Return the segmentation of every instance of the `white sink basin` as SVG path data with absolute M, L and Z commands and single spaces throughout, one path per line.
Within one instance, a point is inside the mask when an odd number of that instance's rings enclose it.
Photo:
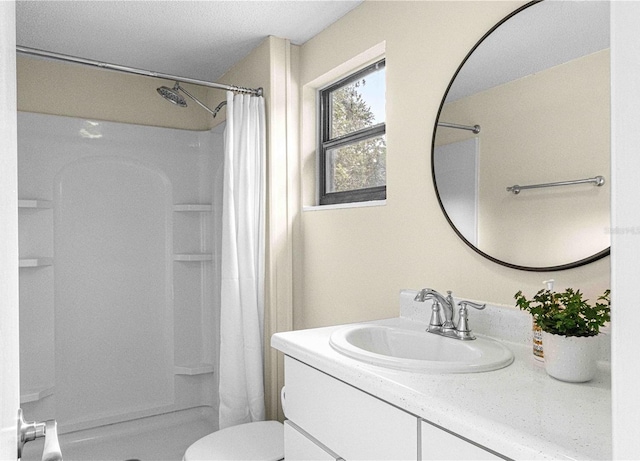
M 496 370 L 510 365 L 513 361 L 513 353 L 498 341 L 483 337 L 468 341 L 464 341 L 440 336 L 424 331 L 376 325 L 356 325 L 342 328 L 332 333 L 330 343 L 333 348 L 346 356 L 368 363 L 389 368 L 428 373 L 470 373 Z

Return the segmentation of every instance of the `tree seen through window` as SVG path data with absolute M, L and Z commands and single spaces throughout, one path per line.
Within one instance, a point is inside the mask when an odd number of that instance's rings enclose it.
M 328 192 L 334 192 L 347 191 L 382 186 L 386 184 L 386 142 L 384 134 L 327 150 L 327 158 L 329 171 Z M 369 103 L 363 96 L 361 91 L 367 84 L 367 78 L 365 77 L 335 90 L 331 94 L 331 129 L 330 138 L 335 139 L 371 127 L 379 123 L 376 118 Z

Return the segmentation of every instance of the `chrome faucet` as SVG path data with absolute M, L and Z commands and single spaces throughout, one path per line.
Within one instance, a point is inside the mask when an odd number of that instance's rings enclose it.
M 433 300 L 431 320 L 429 325 L 426 331 L 432 333 L 461 340 L 471 340 L 475 339 L 468 325 L 468 306 L 481 310 L 485 308 L 487 304 L 480 304 L 469 301 L 463 300 L 458 303 L 459 308 L 457 325 L 453 321 L 455 304 L 451 291 L 447 291 L 447 296 L 445 297 L 435 290 L 428 288 L 424 288 L 418 292 L 414 299 L 415 301 L 424 302 L 429 299 Z
M 429 299 L 434 299 L 432 316 L 430 326 L 437 326 L 442 330 L 446 329 L 451 330 L 456 327 L 453 323 L 454 307 L 455 303 L 452 296 L 452 292 L 448 290 L 446 298 L 438 292 L 429 288 L 424 288 L 418 293 L 414 299 L 415 301 L 424 302 Z M 444 308 L 444 319 L 442 319 L 442 315 L 441 307 Z

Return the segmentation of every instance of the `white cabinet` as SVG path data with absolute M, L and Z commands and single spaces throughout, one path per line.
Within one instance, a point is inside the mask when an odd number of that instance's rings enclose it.
M 330 452 L 330 450 L 323 446 L 316 440 L 289 421 L 285 421 L 284 427 L 285 459 L 288 461 L 339 461 L 342 459 Z
M 330 376 L 291 358 L 286 356 L 285 365 L 286 398 L 285 405 L 287 418 L 303 431 L 332 452 L 347 460 L 418 460 L 418 442 L 417 438 L 419 419 L 412 415 Z M 289 460 L 288 447 L 285 442 L 285 458 Z
M 287 421 L 285 425 L 285 457 L 286 461 L 365 460 L 415 460 L 419 461 L 436 460 L 491 460 L 508 459 L 486 448 L 432 424 L 310 366 L 286 356 L 285 361 L 286 393 L 283 404 Z
M 421 431 L 422 451 L 421 461 L 442 460 L 495 460 L 508 459 L 499 456 L 479 446 L 427 422 L 422 419 L 421 426 Z

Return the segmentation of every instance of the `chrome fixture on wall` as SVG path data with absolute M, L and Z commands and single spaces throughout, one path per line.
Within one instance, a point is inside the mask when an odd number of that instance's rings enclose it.
M 514 194 L 519 194 L 522 190 L 551 187 L 572 185 L 588 183 L 593 183 L 596 187 L 600 187 L 604 185 L 605 181 L 604 177 L 599 175 L 595 177 L 591 178 L 576 180 L 564 181 L 549 183 L 529 185 L 521 186 L 517 184 L 506 188 L 506 191 L 511 192 Z
M 157 92 L 166 100 L 180 107 L 187 107 L 187 103 L 184 97 L 178 92 L 182 92 L 208 112 L 215 118 L 217 114 L 226 103 L 226 101 L 221 102 L 214 110 L 212 110 L 184 88 L 179 85 L 177 81 L 172 89 L 165 86 L 157 87 Z
M 472 131 L 475 134 L 479 134 L 481 130 L 481 126 L 477 124 L 472 126 L 466 125 L 457 124 L 445 122 L 440 122 L 440 120 L 437 124 L 438 127 L 443 127 L 457 129 Z
M 180 107 L 187 107 L 187 103 L 183 96 L 179 94 L 178 90 L 181 89 L 177 81 L 172 89 L 165 86 L 160 86 L 162 87 L 157 88 L 157 92 L 164 98 L 170 102 Z

